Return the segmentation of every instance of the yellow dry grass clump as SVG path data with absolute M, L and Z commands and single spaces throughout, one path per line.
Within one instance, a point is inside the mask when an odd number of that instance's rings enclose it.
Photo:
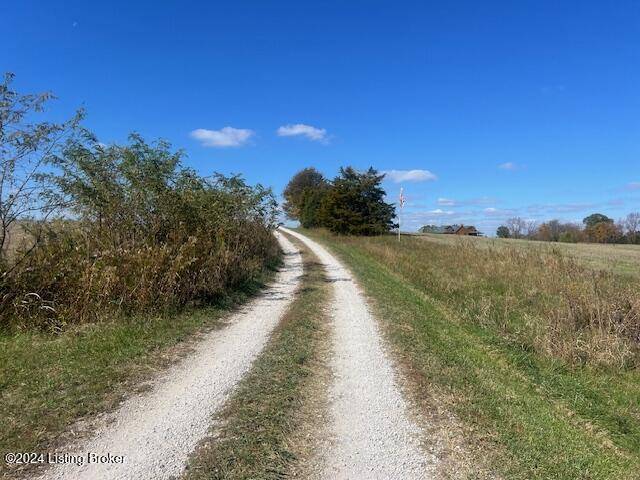
M 593 364 L 623 367 L 637 364 L 640 340 L 640 279 L 586 267 L 577 260 L 556 250 L 546 250 L 483 246 L 479 247 L 468 241 L 445 244 L 425 241 L 414 237 L 403 237 L 401 242 L 389 237 L 346 240 L 358 243 L 388 267 L 445 305 L 463 320 L 497 328 L 510 339 L 549 356 L 561 358 L 573 364 Z

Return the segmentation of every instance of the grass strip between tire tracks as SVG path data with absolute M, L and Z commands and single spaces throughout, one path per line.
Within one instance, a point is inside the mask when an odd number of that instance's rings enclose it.
M 183 476 L 184 480 L 218 479 L 277 479 L 285 477 L 297 459 L 295 441 L 290 441 L 301 427 L 300 412 L 310 391 L 309 387 L 313 377 L 316 363 L 320 354 L 320 347 L 326 335 L 325 329 L 326 319 L 324 308 L 330 296 L 330 285 L 326 281 L 323 268 L 312 253 L 296 240 L 290 238 L 302 251 L 305 272 L 296 298 L 287 311 L 265 349 L 215 420 L 222 422 L 211 438 L 201 444 L 189 462 L 189 466 Z

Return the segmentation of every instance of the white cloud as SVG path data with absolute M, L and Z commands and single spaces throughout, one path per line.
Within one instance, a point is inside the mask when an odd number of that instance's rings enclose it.
M 484 197 L 474 198 L 468 199 L 458 200 L 447 198 L 439 197 L 436 202 L 438 206 L 447 206 L 456 207 L 476 205 L 490 205 L 498 203 L 496 199 L 488 197 Z
M 413 169 L 415 170 L 391 170 L 382 172 L 390 179 L 395 183 L 408 182 L 415 182 L 430 181 L 438 179 L 433 173 L 427 170 Z
M 443 206 L 454 206 L 458 203 L 455 200 L 441 197 L 442 198 L 438 198 L 437 203 L 438 205 Z
M 506 162 L 499 165 L 498 168 L 511 171 L 515 170 L 519 167 L 513 162 Z
M 628 189 L 633 190 L 640 190 L 640 182 L 630 182 L 627 186 Z
M 488 207 L 483 210 L 485 216 L 506 218 L 514 216 L 518 213 L 516 209 L 500 209 L 492 207 Z
M 303 124 L 288 124 L 278 128 L 277 135 L 282 137 L 289 136 L 304 136 L 313 141 L 325 142 L 328 140 L 326 129 L 319 128 Z
M 247 129 L 239 129 L 227 126 L 219 130 L 198 129 L 194 130 L 190 133 L 191 137 L 201 142 L 203 146 L 220 148 L 225 147 L 238 147 L 247 143 L 250 138 L 254 135 L 254 131 Z
M 426 213 L 433 215 L 452 215 L 456 212 L 449 210 L 445 211 L 441 209 L 436 209 L 428 212 Z

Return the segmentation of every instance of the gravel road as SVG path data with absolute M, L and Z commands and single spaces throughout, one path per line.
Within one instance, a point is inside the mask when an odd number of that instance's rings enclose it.
M 334 284 L 332 357 L 330 362 L 334 377 L 329 393 L 330 422 L 329 427 L 329 445 L 320 461 L 323 466 L 322 479 L 385 479 L 417 479 L 434 478 L 435 460 L 421 450 L 419 439 L 420 431 L 409 415 L 407 406 L 397 385 L 393 366 L 383 347 L 382 341 L 376 322 L 368 308 L 364 297 L 355 283 L 351 274 L 338 260 L 319 244 L 298 233 L 282 228 L 283 231 L 303 241 L 318 257 L 327 270 L 328 277 Z
M 73 464 L 57 465 L 46 471 L 42 478 L 47 480 L 154 479 L 167 479 L 180 474 L 185 466 L 185 461 L 196 445 L 210 431 L 212 414 L 219 410 L 233 388 L 247 371 L 268 340 L 269 336 L 292 300 L 302 272 L 302 261 L 298 250 L 284 236 L 275 233 L 285 253 L 285 266 L 278 274 L 275 283 L 257 298 L 231 317 L 228 325 L 222 329 L 210 332 L 197 345 L 194 352 L 164 373 L 148 393 L 128 399 L 113 415 L 108 425 L 97 430 L 91 438 L 75 448 L 65 450 L 86 460 L 89 454 L 124 456 L 124 463 L 95 463 L 78 466 Z

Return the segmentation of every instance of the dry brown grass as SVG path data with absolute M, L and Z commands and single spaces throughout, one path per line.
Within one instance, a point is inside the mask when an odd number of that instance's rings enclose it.
M 495 472 L 508 479 L 637 479 L 640 455 L 639 395 L 638 368 L 615 368 L 637 365 L 637 344 L 626 327 L 637 324 L 637 318 L 629 315 L 636 307 L 622 303 L 630 293 L 637 303 L 638 281 L 609 274 L 594 276 L 594 272 L 559 254 L 543 256 L 530 252 L 508 252 L 437 244 L 414 239 L 340 237 L 315 230 L 307 233 L 329 246 L 355 274 L 364 291 L 371 296 L 387 337 L 401 357 L 421 409 L 434 414 L 427 417 L 434 433 L 446 443 L 437 445 L 455 461 L 437 474 L 445 478 L 482 477 L 476 461 L 466 470 L 459 446 L 467 447 L 472 456 L 485 459 L 489 476 Z M 456 429 L 446 414 L 451 411 L 462 424 Z M 557 332 L 550 327 L 557 321 Z
M 355 242 L 386 266 L 446 305 L 462 320 L 496 328 L 512 340 L 547 355 L 560 358 L 574 364 L 595 364 L 622 368 L 637 364 L 640 342 L 640 281 L 605 271 L 595 271 L 556 250 L 541 251 L 537 249 L 477 247 L 474 242 L 436 243 L 413 237 L 403 237 L 400 247 L 394 237 L 370 239 L 345 239 L 346 242 Z
M 230 290 L 239 289 L 258 278 L 267 267 L 275 265 L 279 257 L 278 247 L 269 229 L 257 223 L 239 221 L 232 230 L 191 235 L 183 242 L 179 241 L 136 245 L 131 247 L 105 248 L 97 237 L 99 230 L 68 224 L 57 227 L 12 275 L 4 279 L 0 311 L 3 327 L 13 329 L 38 327 L 59 332 L 68 324 L 95 322 L 108 317 L 141 313 L 159 313 L 175 311 L 188 305 L 213 304 Z
M 512 248 L 526 250 L 532 250 L 547 254 L 556 252 L 574 259 L 580 264 L 596 270 L 603 270 L 615 273 L 640 277 L 640 245 L 620 244 L 570 243 L 547 242 L 532 240 L 490 238 L 480 237 L 462 237 L 453 235 L 431 234 L 415 235 L 424 240 L 447 245 L 470 244 L 478 248 L 489 249 Z

